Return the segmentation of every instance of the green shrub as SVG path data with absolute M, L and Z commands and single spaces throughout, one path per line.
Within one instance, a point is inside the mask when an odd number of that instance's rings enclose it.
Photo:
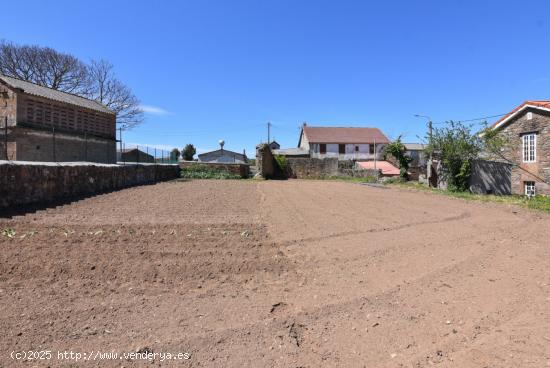
M 182 169 L 180 176 L 187 179 L 241 179 L 241 176 L 230 172 L 225 168 L 221 167 L 211 167 L 204 165 L 194 164 L 190 166 Z
M 277 155 L 276 154 L 275 159 L 280 169 L 284 172 L 286 172 L 288 165 L 288 163 L 285 156 L 279 155 Z

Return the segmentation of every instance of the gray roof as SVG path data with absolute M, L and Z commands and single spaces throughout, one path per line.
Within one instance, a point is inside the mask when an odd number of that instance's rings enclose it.
M 407 150 L 424 150 L 426 147 L 426 145 L 421 143 L 403 143 L 403 144 Z
M 310 152 L 299 148 L 289 148 L 287 149 L 278 149 L 272 150 L 273 154 L 279 155 L 290 156 L 308 156 Z
M 199 158 L 204 157 L 211 156 L 218 157 L 224 155 L 236 157 L 238 157 L 244 160 L 247 157 L 241 153 L 236 152 L 225 149 L 220 149 L 203 153 L 198 155 Z
M 105 106 L 96 101 L 92 100 L 72 94 L 55 90 L 50 88 L 3 75 L 0 74 L 0 81 L 2 81 L 12 88 L 20 89 L 25 93 L 73 105 L 90 109 L 104 113 L 114 114 L 114 112 L 110 110 Z

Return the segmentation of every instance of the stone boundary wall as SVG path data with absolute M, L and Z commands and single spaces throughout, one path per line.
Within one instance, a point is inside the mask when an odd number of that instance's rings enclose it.
M 338 176 L 342 176 L 362 178 L 374 178 L 377 180 L 381 178 L 382 177 L 381 170 L 377 169 L 357 169 L 339 168 Z
M 338 176 L 339 172 L 338 167 L 338 158 L 326 158 L 322 159 L 312 158 L 291 158 L 287 157 L 286 160 L 287 161 L 289 177 L 296 178 L 320 178 Z
M 65 164 L 43 163 L 0 163 L 0 209 L 15 208 L 16 206 L 50 202 L 64 200 L 73 197 L 85 196 L 143 184 L 174 179 L 179 177 L 180 168 L 176 165 L 129 165 L 125 166 L 113 165 L 98 165 L 83 163 Z
M 241 176 L 243 178 L 248 178 L 250 175 L 250 167 L 248 164 L 230 163 L 219 163 L 209 162 L 187 161 L 181 161 L 178 166 L 182 169 L 192 166 L 199 166 L 206 167 L 214 169 L 223 170 L 227 171 L 233 174 Z

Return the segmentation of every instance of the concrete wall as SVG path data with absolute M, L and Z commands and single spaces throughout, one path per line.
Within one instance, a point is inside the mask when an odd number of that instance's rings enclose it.
M 469 183 L 470 189 L 473 193 L 484 194 L 510 195 L 512 192 L 511 176 L 512 172 L 512 165 L 507 163 L 481 160 L 471 161 L 471 175 Z
M 135 165 L 129 166 L 84 164 L 80 165 L 66 165 L 30 163 L 12 163 L 0 162 L 0 208 L 14 208 L 20 205 L 51 202 L 58 200 L 63 200 L 73 197 L 89 195 L 142 184 L 174 179 L 179 177 L 180 168 L 176 165 Z
M 17 127 L 9 128 L 8 141 L 8 159 L 22 161 L 63 162 L 73 162 L 80 161 L 104 163 L 116 163 L 116 142 L 112 140 L 88 136 L 83 136 L 61 133 L 56 133 L 54 138 L 53 132 Z M 0 158 L 5 159 L 4 131 L 0 131 Z M 55 145 L 55 159 L 54 156 L 54 143 Z
M 183 161 L 179 163 L 179 167 L 182 169 L 193 166 L 205 167 L 220 170 L 224 170 L 233 174 L 241 176 L 243 178 L 248 178 L 250 174 L 250 168 L 248 164 L 230 163 L 221 163 L 207 162 L 187 161 Z

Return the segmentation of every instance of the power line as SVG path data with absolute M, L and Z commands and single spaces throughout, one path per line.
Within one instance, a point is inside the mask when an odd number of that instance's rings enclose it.
M 461 120 L 457 120 L 457 122 L 472 122 L 474 121 L 485 120 L 500 117 L 508 115 L 512 113 L 513 112 L 508 112 L 504 113 L 495 115 L 487 116 L 471 119 Z M 546 103 L 542 104 L 538 103 L 534 105 L 538 107 L 543 107 L 550 106 L 550 102 L 546 102 L 548 103 Z M 438 125 L 442 124 L 446 124 L 449 122 L 447 121 L 443 121 L 445 122 L 432 123 Z

